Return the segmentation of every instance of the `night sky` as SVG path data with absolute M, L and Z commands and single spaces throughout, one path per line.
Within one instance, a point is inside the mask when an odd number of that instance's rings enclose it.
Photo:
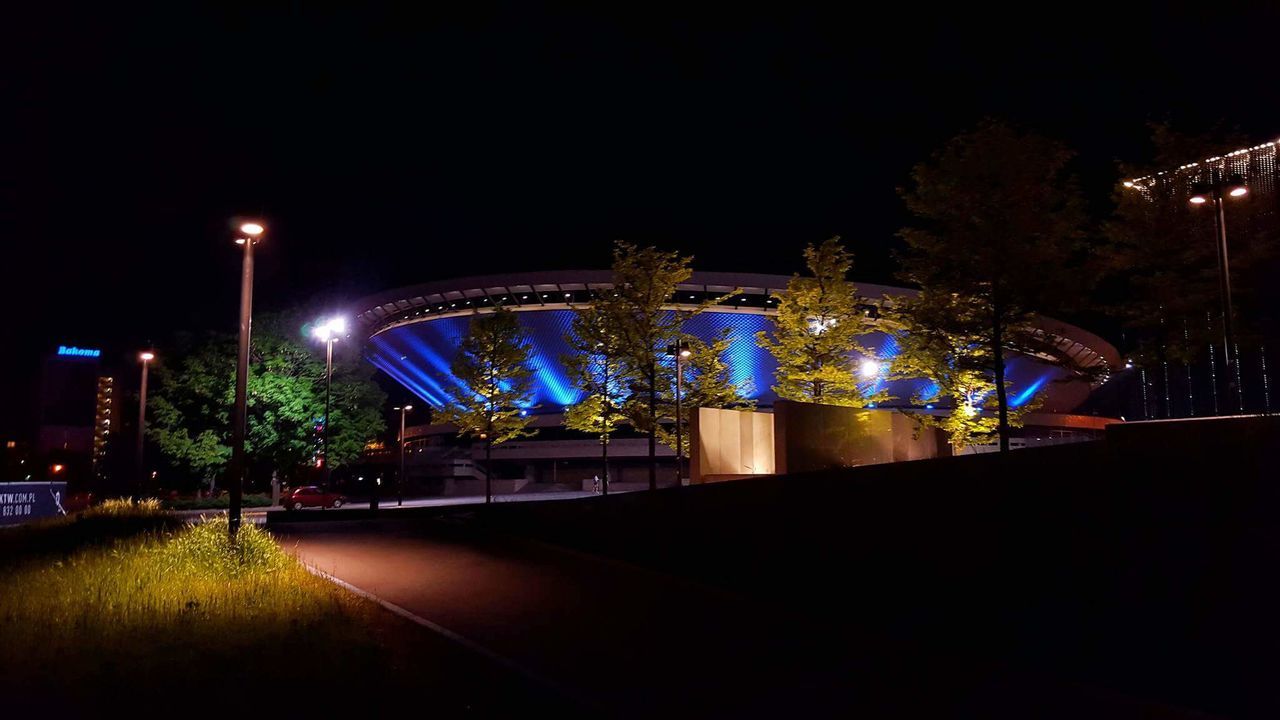
M 27 394 L 39 357 L 59 343 L 105 347 L 109 357 L 125 359 L 149 339 L 161 345 L 178 329 L 235 328 L 239 258 L 227 221 L 235 214 L 262 215 L 271 231 L 260 252 L 256 307 L 267 310 L 310 302 L 320 311 L 361 294 L 430 279 L 488 272 L 605 266 L 615 237 L 685 250 L 700 270 L 798 271 L 803 244 L 841 233 L 858 256 L 859 279 L 892 280 L 889 252 L 904 216 L 895 192 L 915 163 L 986 114 L 1001 116 L 1064 140 L 1079 152 L 1078 172 L 1101 213 L 1119 160 L 1142 161 L 1148 154 L 1146 122 L 1166 119 L 1193 131 L 1222 119 L 1257 142 L 1280 136 L 1280 102 L 1274 79 L 1280 10 L 1201 4 L 1177 11 L 1118 2 L 1093 8 L 1026 5 L 1024 14 L 937 14 L 915 3 L 846 15 L 659 10 L 645 3 L 634 14 L 510 8 L 422 14 L 399 10 L 235 9 L 221 3 L 201 11 L 169 2 L 143 12 L 104 3 L 84 10 L 33 2 L 3 20 L 0 128 L 4 257 L 0 432 L 28 430 Z

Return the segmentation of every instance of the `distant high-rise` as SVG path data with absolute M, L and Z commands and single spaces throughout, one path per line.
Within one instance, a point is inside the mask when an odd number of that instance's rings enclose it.
M 99 480 L 106 479 L 106 461 L 111 439 L 112 428 L 114 379 L 109 376 L 99 376 L 97 384 L 96 406 L 93 429 L 93 441 L 91 465 L 93 477 Z
M 64 472 L 79 479 L 100 478 L 105 470 L 105 461 L 114 422 L 114 379 L 103 371 L 100 349 L 60 345 L 44 361 L 37 407 L 37 421 L 36 452 L 62 468 Z

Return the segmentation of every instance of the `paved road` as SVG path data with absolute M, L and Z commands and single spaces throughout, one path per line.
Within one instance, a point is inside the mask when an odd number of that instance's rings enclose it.
M 477 536 L 468 532 L 425 532 L 410 528 L 374 530 L 367 526 L 338 530 L 310 525 L 273 529 L 286 547 L 295 548 L 303 562 L 441 626 L 529 670 L 591 707 L 613 715 L 705 711 L 716 715 L 766 705 L 783 709 L 791 706 L 791 694 L 805 680 L 796 673 L 803 670 L 785 630 L 785 618 L 764 616 L 759 608 L 727 594 L 629 566 L 510 538 Z
M 271 528 L 284 545 L 313 567 L 402 608 L 534 674 L 585 706 L 591 715 L 649 717 L 909 716 L 1052 717 L 1185 717 L 1184 713 L 1055 678 L 1038 677 L 968 658 L 945 657 L 912 650 L 883 637 L 862 639 L 804 614 L 802 599 L 791 610 L 761 606 L 741 597 L 632 566 L 508 537 L 487 535 L 444 522 L 382 522 L 308 523 Z

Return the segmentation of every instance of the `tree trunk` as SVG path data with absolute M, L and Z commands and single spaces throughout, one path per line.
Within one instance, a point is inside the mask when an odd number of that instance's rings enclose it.
M 649 420 L 650 426 L 648 434 L 649 478 L 649 490 L 657 490 L 656 426 L 656 363 L 650 365 L 649 382 Z
M 1003 344 L 1003 329 L 1001 319 L 1002 308 L 997 301 L 993 301 L 992 345 L 994 374 L 998 406 L 998 428 L 1000 452 L 1007 453 L 1010 449 L 1010 430 L 1008 422 L 1008 405 L 1005 384 L 1005 374 Z
M 492 503 L 492 493 L 491 489 L 492 471 L 491 457 L 492 439 L 486 439 L 485 454 L 485 473 L 486 503 Z

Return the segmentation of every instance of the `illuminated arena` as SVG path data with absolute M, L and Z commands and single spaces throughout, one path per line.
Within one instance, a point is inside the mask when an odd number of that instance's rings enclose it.
M 588 459 L 599 453 L 594 441 L 559 429 L 560 412 L 580 399 L 580 391 L 571 384 L 561 358 L 571 351 L 565 337 L 576 309 L 590 303 L 594 293 L 612 288 L 610 271 L 559 271 L 486 276 L 430 283 L 391 291 L 362 300 L 355 315 L 366 339 L 365 358 L 435 409 L 443 406 L 455 382 L 449 366 L 472 316 L 498 304 L 516 311 L 531 345 L 535 375 L 534 402 L 530 409 L 540 430 L 538 439 L 495 447 L 495 456 L 518 462 Z M 775 293 L 784 291 L 790 277 L 780 275 L 695 272 L 671 299 L 671 308 L 691 309 L 738 289 L 741 293 L 687 321 L 685 332 L 709 341 L 728 327 L 732 342 L 725 355 L 734 383 L 760 408 L 769 409 L 777 399 L 771 388 L 776 364 L 770 353 L 756 344 L 756 332 L 771 329 Z M 1101 426 L 1069 414 L 1085 401 L 1093 388 L 1086 382 L 1068 378 L 1066 372 L 1031 356 L 1010 357 L 1007 374 L 1012 385 L 1010 402 L 1019 407 L 1037 398 L 1040 404 L 1029 423 L 1043 423 L 1042 439 L 1089 435 Z M 850 367 L 865 383 L 869 393 L 885 388 L 893 399 L 881 405 L 885 408 L 910 407 L 913 398 L 920 398 L 919 410 L 945 411 L 946 404 L 928 380 L 887 381 L 883 372 L 898 349 L 892 337 L 880 332 L 863 338 L 863 345 L 875 352 L 876 358 L 852 357 Z M 1047 320 L 1042 325 L 1060 350 L 1083 365 L 1118 366 L 1117 350 L 1096 335 L 1066 323 Z M 416 453 L 433 457 L 460 453 L 445 427 L 418 426 L 407 434 Z M 858 293 L 868 299 L 868 313 L 876 301 L 912 293 L 905 289 L 857 282 Z M 625 465 L 626 457 L 643 455 L 622 436 L 609 450 Z M 552 476 L 560 475 L 553 461 Z

